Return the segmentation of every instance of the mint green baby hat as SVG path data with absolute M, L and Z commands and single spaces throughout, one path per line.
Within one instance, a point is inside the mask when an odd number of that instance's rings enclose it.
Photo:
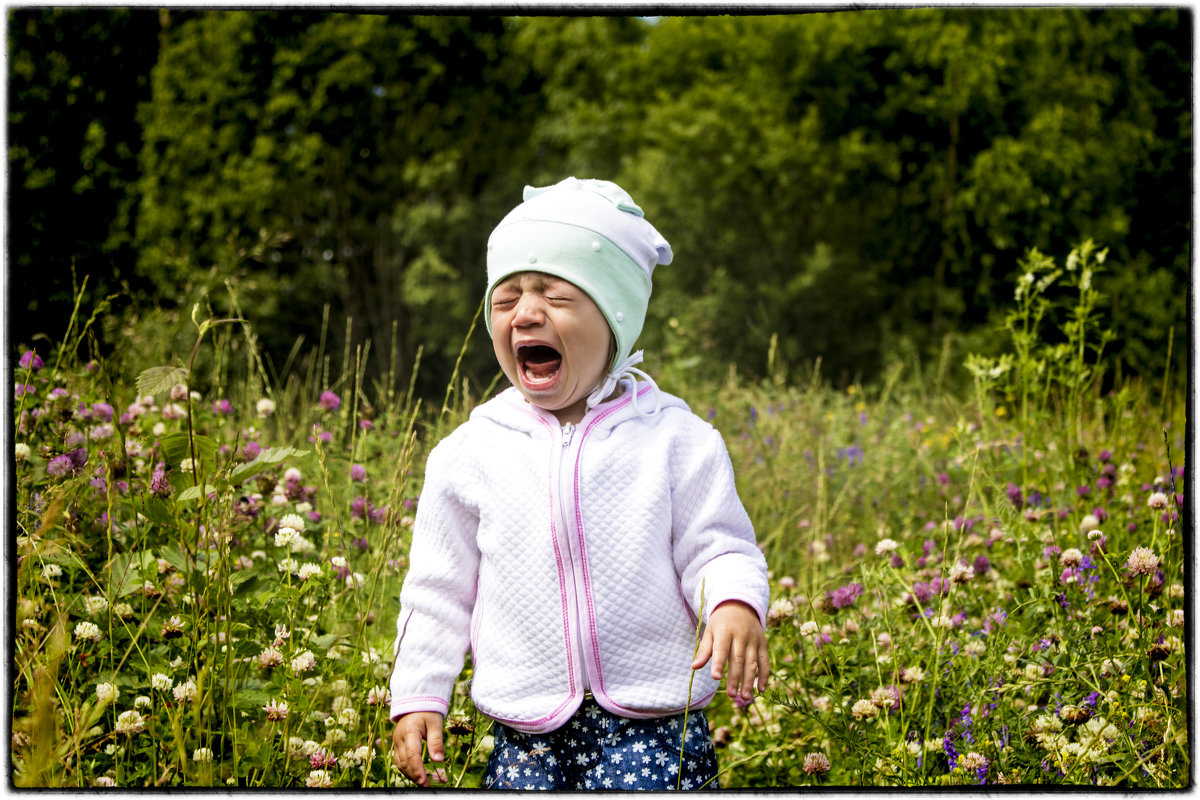
M 621 187 L 610 181 L 570 177 L 550 187 L 524 187 L 523 202 L 511 211 L 492 232 L 487 247 L 487 289 L 484 313 L 490 335 L 491 296 L 497 284 L 513 274 L 525 271 L 545 272 L 573 283 L 589 295 L 602 312 L 614 334 L 617 352 L 610 370 L 627 358 L 643 327 L 651 289 L 651 274 L 657 264 L 669 264 L 673 257 L 670 245 L 644 217 L 643 211 Z

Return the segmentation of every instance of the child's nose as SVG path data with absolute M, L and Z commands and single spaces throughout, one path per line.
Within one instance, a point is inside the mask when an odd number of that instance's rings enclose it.
M 525 294 L 518 301 L 512 324 L 516 327 L 524 327 L 538 325 L 543 321 L 544 317 L 540 302 L 536 296 Z

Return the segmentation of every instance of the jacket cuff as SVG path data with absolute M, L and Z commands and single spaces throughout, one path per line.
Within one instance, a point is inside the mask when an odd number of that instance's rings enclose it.
M 449 703 L 441 698 L 429 696 L 419 696 L 407 698 L 393 698 L 390 716 L 392 722 L 396 722 L 401 716 L 411 713 L 420 712 L 431 712 L 440 714 L 444 717 L 448 715 Z

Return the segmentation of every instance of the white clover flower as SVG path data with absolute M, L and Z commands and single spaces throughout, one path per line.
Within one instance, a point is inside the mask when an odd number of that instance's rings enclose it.
M 85 599 L 85 608 L 88 614 L 94 616 L 104 613 L 108 607 L 108 600 L 100 596 L 92 596 Z
M 181 703 L 194 701 L 198 693 L 198 689 L 196 684 L 193 679 L 189 678 L 185 683 L 175 686 L 172 690 L 175 700 Z
M 58 564 L 52 563 L 48 563 L 44 565 L 42 573 L 44 578 L 51 579 L 62 576 L 62 569 Z
M 141 732 L 145 726 L 145 721 L 141 714 L 135 710 L 127 710 L 119 715 L 117 719 L 115 728 L 117 733 L 121 734 L 132 735 Z
M 312 670 L 316 664 L 316 657 L 309 650 L 304 649 L 291 660 L 290 664 L 292 671 L 296 674 L 300 674 Z
M 295 542 L 299 539 L 299 534 L 297 530 L 289 526 L 282 526 L 277 529 L 274 540 L 277 547 L 285 547 L 290 549 Z
M 358 713 L 353 707 L 348 707 L 342 709 L 338 714 L 338 723 L 345 728 L 354 728 L 358 721 Z
M 334 727 L 328 730 L 326 734 L 326 742 L 331 745 L 343 742 L 348 737 L 344 729 Z
M 805 622 L 801 625 L 800 632 L 801 636 L 810 637 L 815 636 L 820 630 L 816 622 L 810 620 Z
M 374 686 L 369 690 L 366 701 L 368 705 L 372 706 L 377 705 L 390 706 L 391 700 L 390 690 L 384 686 Z
M 289 712 L 289 704 L 285 701 L 278 701 L 272 700 L 268 705 L 263 706 L 263 710 L 266 714 L 268 720 L 276 721 L 286 719 Z
M 283 573 L 294 574 L 298 571 L 299 563 L 294 559 L 290 558 L 286 558 L 278 562 L 277 568 L 279 572 Z
M 949 578 L 952 584 L 964 584 L 971 580 L 974 576 L 974 570 L 972 565 L 960 562 L 956 562 L 952 566 L 949 573 Z
M 191 458 L 185 458 L 180 461 L 179 468 L 180 472 L 188 474 L 194 473 L 196 466 L 196 462 Z
M 210 748 L 202 747 L 193 751 L 192 758 L 193 761 L 199 763 L 211 763 L 213 759 L 213 753 Z
M 94 787 L 101 788 L 107 788 L 116 786 L 115 780 L 110 776 L 97 776 L 94 780 L 92 784 Z
M 274 413 L 276 407 L 274 401 L 268 398 L 261 398 L 256 403 L 256 412 L 258 417 L 263 418 L 270 416 Z
M 901 669 L 901 680 L 905 683 L 918 683 L 924 680 L 926 676 L 925 672 L 920 666 L 912 666 Z
M 963 647 L 963 652 L 970 656 L 979 656 L 986 652 L 986 646 L 982 640 L 976 639 L 970 639 Z
M 321 769 L 311 771 L 306 779 L 306 786 L 310 788 L 326 788 L 332 786 L 332 780 L 328 771 Z
M 349 588 L 362 588 L 365 584 L 365 575 L 359 572 L 355 572 L 345 578 L 345 585 Z
M 1150 548 L 1138 547 L 1131 552 L 1125 566 L 1130 575 L 1152 575 L 1157 570 L 1159 563 L 1159 558 Z
M 135 696 L 134 705 L 135 709 L 150 709 L 153 705 L 153 700 L 148 696 L 144 695 Z
M 771 603 L 767 613 L 767 619 L 768 623 L 776 623 L 782 620 L 792 617 L 795 613 L 795 609 L 790 599 L 786 598 L 780 598 Z
M 16 443 L 14 446 L 14 457 L 17 462 L 22 462 L 27 460 L 31 454 L 31 449 L 26 443 Z
M 289 513 L 281 518 L 278 523 L 280 527 L 287 527 L 292 528 L 298 533 L 305 531 L 305 520 L 299 514 Z
M 320 575 L 322 571 L 320 565 L 311 562 L 307 562 L 300 566 L 298 572 L 298 576 L 300 580 L 305 581 L 312 577 Z
M 1104 536 L 1103 532 L 1097 529 L 1092 529 L 1087 534 L 1087 538 L 1091 541 L 1096 541 L 1100 539 Z
M 151 678 L 151 685 L 153 689 L 160 691 L 170 691 L 173 687 L 173 683 L 172 679 L 169 675 L 162 673 L 154 673 Z
M 152 430 L 152 434 L 156 437 L 162 437 L 166 432 L 166 427 L 164 423 L 158 422 L 153 426 Z
M 99 641 L 102 637 L 102 633 L 100 629 L 95 623 L 84 621 L 76 625 L 74 632 L 75 639 L 79 641 Z
M 878 714 L 878 708 L 869 700 L 864 699 L 856 702 L 852 707 L 851 711 L 853 716 L 858 720 L 875 718 Z
M 330 559 L 331 565 L 338 568 L 344 568 L 348 566 L 347 560 L 343 556 L 335 556 Z
M 1030 663 L 1025 666 L 1024 673 L 1027 680 L 1032 681 L 1038 680 L 1042 675 L 1042 671 L 1041 666 L 1035 663 Z
M 315 545 L 308 539 L 301 535 L 297 535 L 296 540 L 292 543 L 291 548 L 293 552 L 302 554 L 315 552 L 316 548 Z
M 176 403 L 168 403 L 161 410 L 162 417 L 167 420 L 172 420 L 181 419 L 186 416 L 186 412 L 184 408 Z
M 898 544 L 894 539 L 886 538 L 880 541 L 876 544 L 875 551 L 876 555 L 884 555 L 895 552 L 898 548 Z
M 107 704 L 115 701 L 120 693 L 118 688 L 113 683 L 99 683 L 96 688 L 97 699 L 100 704 Z
M 1079 525 L 1079 529 L 1081 533 L 1086 533 L 1096 528 L 1100 524 L 1100 520 L 1095 516 L 1091 514 L 1087 514 L 1082 520 Z
M 1183 627 L 1185 623 L 1185 612 L 1181 609 L 1168 610 L 1166 621 L 1167 627 Z
M 1061 552 L 1059 558 L 1060 562 L 1063 566 L 1070 567 L 1078 567 L 1082 562 L 1083 554 L 1078 548 L 1069 548 Z
M 1147 500 L 1148 507 L 1155 510 L 1160 510 L 1168 508 L 1168 499 L 1165 493 L 1161 492 L 1153 492 Z
M 985 756 L 974 751 L 970 751 L 962 757 L 960 763 L 963 768 L 971 772 L 981 769 L 986 769 L 989 765 L 989 761 Z

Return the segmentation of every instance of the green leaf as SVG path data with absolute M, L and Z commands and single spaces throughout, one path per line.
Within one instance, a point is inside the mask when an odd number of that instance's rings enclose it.
M 188 566 L 187 558 L 179 548 L 173 545 L 167 545 L 162 548 L 161 557 L 178 570 L 182 572 L 187 570 Z
M 264 450 L 253 460 L 239 466 L 233 470 L 230 476 L 230 481 L 235 485 L 252 476 L 261 472 L 267 467 L 277 464 L 290 457 L 300 457 L 306 455 L 310 451 L 287 447 L 275 447 Z
M 167 390 L 180 383 L 185 381 L 189 373 L 187 368 L 180 366 L 159 366 L 146 369 L 139 374 L 136 380 L 136 388 L 139 395 L 153 395 Z
M 268 693 L 257 689 L 245 689 L 235 693 L 234 698 L 234 706 L 240 709 L 260 709 L 272 699 Z
M 167 502 L 160 498 L 154 497 L 150 497 L 142 508 L 142 512 L 147 519 L 157 524 L 174 528 L 178 527 L 177 522 Z
M 185 432 L 165 434 L 159 441 L 161 446 L 164 457 L 169 465 L 176 466 L 184 459 L 191 457 L 191 447 L 189 443 L 189 435 Z M 218 443 L 212 437 L 202 434 L 195 434 L 190 438 L 194 443 L 196 457 L 204 464 L 211 468 L 215 461 L 215 457 L 219 448 Z
M 178 502 L 188 502 L 196 500 L 207 494 L 217 492 L 218 488 L 211 484 L 205 483 L 206 484 L 192 486 L 182 491 L 177 498 Z
M 119 581 L 115 593 L 119 597 L 125 597 L 141 589 L 144 585 L 143 570 L 153 567 L 156 571 L 156 556 L 152 550 L 145 550 L 138 553 L 123 552 L 115 555 L 110 563 L 108 574 L 115 581 Z

